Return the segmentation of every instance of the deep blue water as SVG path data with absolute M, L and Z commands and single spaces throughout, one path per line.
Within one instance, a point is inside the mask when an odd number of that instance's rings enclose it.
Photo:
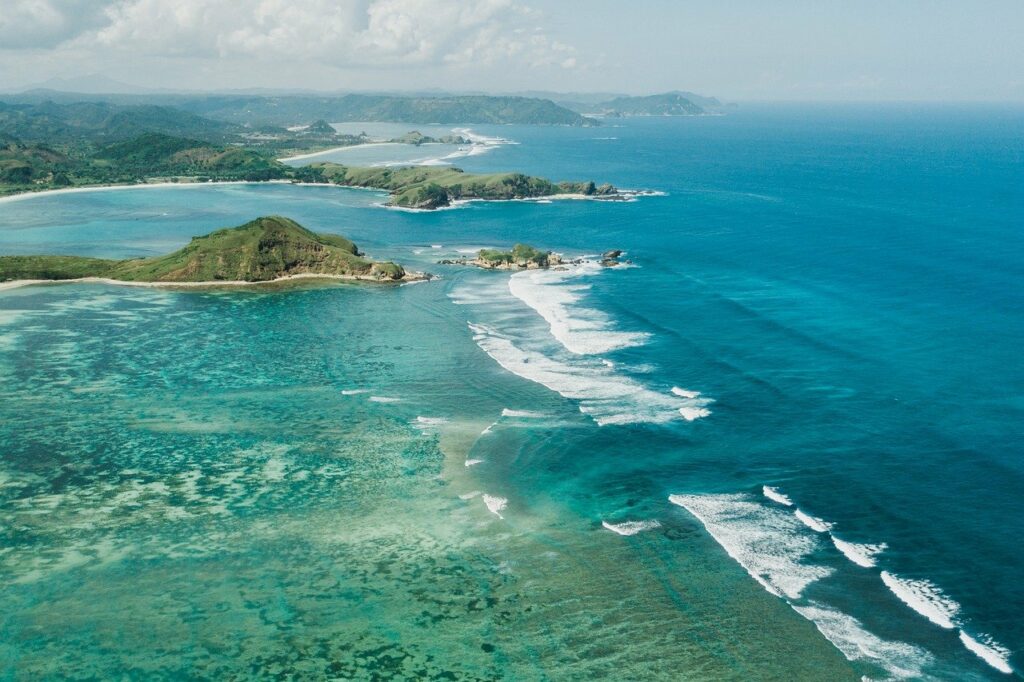
M 390 579 L 371 567 L 359 574 L 377 590 L 360 602 L 390 628 L 384 639 L 461 676 L 652 677 L 807 679 L 853 674 L 880 677 L 1002 678 L 997 666 L 1023 667 L 1024 486 L 1024 110 L 1005 106 L 748 106 L 724 117 L 622 120 L 599 128 L 475 127 L 473 131 L 518 142 L 457 160 L 467 171 L 517 170 L 558 179 L 591 179 L 666 193 L 632 202 L 491 203 L 424 215 L 382 209 L 375 192 L 273 185 L 131 190 L 58 195 L 0 204 L 0 253 L 59 252 L 118 257 L 164 253 L 198 234 L 270 213 L 284 214 L 313 229 L 347 234 L 370 253 L 442 274 L 441 281 L 398 289 L 331 287 L 256 294 L 137 291 L 89 284 L 0 291 L 4 496 L 6 571 L 36 571 L 8 596 L 4 655 L 12 678 L 67 647 L 98 657 L 89 670 L 111 674 L 127 667 L 119 653 L 96 654 L 95 621 L 84 616 L 81 638 L 59 645 L 37 630 L 58 609 L 80 604 L 82 590 L 106 587 L 130 609 L 151 609 L 116 564 L 149 555 L 142 575 L 165 576 L 189 549 L 161 558 L 132 538 L 132 523 L 97 525 L 96 535 L 67 537 L 56 529 L 88 515 L 96 484 L 116 500 L 115 470 L 152 468 L 146 481 L 160 483 L 193 469 L 165 463 L 175 447 L 203 453 L 196 470 L 255 441 L 229 424 L 263 419 L 283 426 L 251 429 L 277 448 L 258 464 L 321 473 L 339 422 L 356 434 L 346 505 L 379 495 L 385 519 L 406 501 L 410 524 L 439 529 L 436 543 L 409 541 L 406 525 L 393 539 L 398 565 L 421 567 L 405 580 Z M 454 616 L 450 629 L 495 642 L 478 663 L 454 639 L 429 646 L 428 630 L 404 630 L 416 580 L 453 590 L 435 571 L 442 554 L 465 575 L 519 576 L 502 614 Z M 202 503 L 247 523 L 277 524 L 292 499 L 304 499 L 295 528 L 349 527 L 364 544 L 366 515 L 339 510 L 322 474 L 288 475 L 292 488 L 235 508 L 218 485 L 202 487 Z M 441 255 L 521 241 L 575 255 L 622 248 L 637 267 L 513 276 L 434 264 Z M 371 560 L 336 556 L 311 540 L 308 555 L 275 557 L 273 574 L 252 567 L 274 544 L 246 553 L 250 579 L 296 612 L 320 594 L 316 575 L 275 582 L 294 563 L 327 556 L 349 566 Z M 107 392 L 114 406 L 100 419 L 66 392 L 87 386 Z M 401 442 L 406 455 L 366 469 L 357 454 Z M 110 448 L 82 483 L 67 473 L 102 444 Z M 220 665 L 217 648 L 189 635 L 197 665 Z M 603 530 L 601 522 L 647 521 L 647 530 L 625 537 Z M 90 562 L 68 554 L 103 540 L 115 548 Z M 229 603 L 216 588 L 194 587 L 196 604 Z M 120 435 L 117 424 L 142 419 L 145 438 Z M 965 647 L 960 632 L 987 646 L 988 664 Z M 865 567 L 844 556 L 833 539 L 857 545 Z M 202 526 L 211 549 L 219 557 L 223 529 Z M 172 522 L 146 519 L 145 533 L 161 538 Z M 572 569 L 545 568 L 548 555 L 572 556 Z M 290 626 L 323 636 L 316 622 L 294 615 Z M 50 528 L 24 509 L 57 508 Z M 448 419 L 424 437 L 418 417 Z M 792 507 L 764 496 L 763 485 L 789 498 Z M 489 513 L 481 492 L 507 501 Z M 245 463 L 233 476 L 247 482 L 256 470 Z M 109 502 L 125 520 L 141 511 Z M 249 625 L 218 629 L 225 641 Z M 711 412 L 688 422 L 678 409 Z M 692 399 L 672 395 L 673 387 L 702 393 Z M 554 605 L 535 618 L 525 606 Z M 52 394 L 44 409 L 27 399 Z M 254 530 L 237 528 L 243 546 Z M 369 402 L 370 393 L 401 402 Z

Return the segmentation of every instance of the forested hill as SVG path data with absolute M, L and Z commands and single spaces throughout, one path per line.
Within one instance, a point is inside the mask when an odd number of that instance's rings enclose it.
M 130 139 L 144 133 L 157 133 L 198 138 L 214 141 L 220 141 L 239 133 L 240 126 L 228 122 L 213 120 L 174 107 L 154 105 L 122 105 L 105 102 L 88 101 L 65 103 L 46 101 L 35 103 L 9 103 L 0 101 L 0 136 L 27 142 L 43 142 L 51 144 L 64 142 L 107 141 Z

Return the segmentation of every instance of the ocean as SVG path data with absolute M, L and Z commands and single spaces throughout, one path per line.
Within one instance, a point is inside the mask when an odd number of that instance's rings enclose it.
M 432 282 L 402 286 L 309 283 L 273 289 L 182 291 L 78 283 L 0 290 L 0 678 L 119 678 L 856 680 L 863 679 L 1007 680 L 1024 668 L 1024 553 L 1024 362 L 1024 110 L 994 105 L 750 105 L 718 117 L 609 119 L 603 127 L 468 126 L 483 147 L 364 148 L 328 154 L 333 161 L 451 163 L 476 173 L 506 170 L 657 192 L 628 202 L 575 201 L 474 203 L 431 213 L 388 210 L 377 191 L 273 184 L 186 186 L 54 194 L 0 202 L 0 254 L 61 253 L 120 258 L 167 253 L 197 235 L 269 214 L 287 215 L 310 229 L 347 235 L 369 254 L 440 275 Z M 562 270 L 496 273 L 436 262 L 522 241 L 591 261 Z M 592 257 L 621 248 L 629 265 L 604 269 Z

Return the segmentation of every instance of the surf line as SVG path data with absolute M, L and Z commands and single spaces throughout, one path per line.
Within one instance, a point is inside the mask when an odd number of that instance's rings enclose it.
M 896 598 L 912 610 L 943 629 L 957 630 L 962 644 L 991 667 L 1005 674 L 1013 674 L 1013 668 L 1008 664 L 1012 652 L 989 635 L 980 633 L 972 636 L 964 628 L 964 623 L 960 615 L 962 608 L 959 603 L 944 593 L 939 586 L 929 580 L 905 578 L 883 569 L 879 574 L 882 582 Z M 802 523 L 815 532 L 828 534 L 836 548 L 850 561 L 863 568 L 873 568 L 877 566 L 876 557 L 889 547 L 886 543 L 852 543 L 838 538 L 832 531 L 834 524 L 808 514 L 795 507 L 794 514 Z M 761 492 L 767 499 L 787 507 L 794 507 L 793 501 L 775 487 L 764 485 Z

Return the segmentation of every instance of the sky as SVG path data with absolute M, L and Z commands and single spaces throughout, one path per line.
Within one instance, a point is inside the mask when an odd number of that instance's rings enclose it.
M 0 0 L 0 90 L 11 91 L 50 81 L 89 85 L 98 76 L 149 89 L 221 91 L 252 88 L 357 91 L 607 92 L 637 94 L 687 90 L 732 101 L 1024 101 L 1024 0 L 392 0 Z

